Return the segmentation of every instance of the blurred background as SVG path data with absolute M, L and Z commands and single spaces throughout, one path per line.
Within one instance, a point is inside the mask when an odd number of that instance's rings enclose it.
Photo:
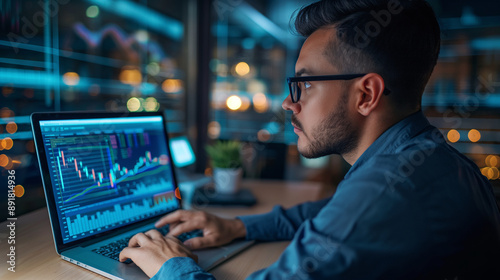
M 194 172 L 210 174 L 204 146 L 217 139 L 232 139 L 243 141 L 244 170 L 246 178 L 286 180 L 306 180 L 322 182 L 326 193 L 332 192 L 350 167 L 337 155 L 307 161 L 299 155 L 296 148 L 296 136 L 290 123 L 291 113 L 282 111 L 281 102 L 289 94 L 285 77 L 294 75 L 294 64 L 304 39 L 291 33 L 290 17 L 297 9 L 314 1 L 300 0 L 188 0 L 183 1 L 109 0 L 5 0 L 0 2 L 0 169 L 2 185 L 7 185 L 7 170 L 16 169 L 16 184 L 20 185 L 16 204 L 17 215 L 45 206 L 45 202 L 29 120 L 31 112 L 66 111 L 163 111 L 169 121 L 168 130 L 172 137 L 187 136 L 198 159 L 190 168 Z M 498 191 L 500 184 L 500 2 L 483 0 L 468 1 L 430 0 L 442 27 L 442 46 L 439 61 L 424 94 L 424 111 L 431 123 L 438 127 L 452 146 L 473 160 Z M 7 209 L 7 187 L 1 194 L 0 209 Z M 0 221 L 6 220 L 7 211 L 0 211 Z

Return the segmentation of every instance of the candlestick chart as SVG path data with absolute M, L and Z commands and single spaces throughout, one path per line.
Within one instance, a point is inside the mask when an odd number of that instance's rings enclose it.
M 103 135 L 57 139 L 51 142 L 54 153 L 54 165 L 60 189 L 61 201 L 65 204 L 83 204 L 100 200 L 107 200 L 134 194 L 145 194 L 158 192 L 164 188 L 161 184 L 172 180 L 168 171 L 168 158 L 165 154 L 153 157 L 151 152 L 146 149 L 141 149 L 140 143 L 135 147 L 127 147 L 127 143 L 124 143 L 120 150 L 115 139 L 119 138 L 123 139 L 130 138 L 145 145 L 149 134 L 135 134 L 127 136 L 122 134 L 117 136 L 113 135 Z M 145 182 L 149 183 L 146 189 Z

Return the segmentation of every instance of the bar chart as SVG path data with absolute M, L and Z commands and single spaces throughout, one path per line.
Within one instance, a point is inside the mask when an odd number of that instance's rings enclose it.
M 109 209 L 104 211 L 98 211 L 84 215 L 79 214 L 74 217 L 66 217 L 67 228 L 70 236 L 73 236 L 87 232 L 93 233 L 95 231 L 103 230 L 121 223 L 140 219 L 146 216 L 152 212 L 159 212 L 167 210 L 176 209 L 178 205 L 174 197 L 173 192 L 170 198 L 161 197 L 163 198 L 159 201 L 152 201 L 149 199 L 144 198 L 140 203 L 133 203 L 122 205 L 114 205 L 113 209 Z

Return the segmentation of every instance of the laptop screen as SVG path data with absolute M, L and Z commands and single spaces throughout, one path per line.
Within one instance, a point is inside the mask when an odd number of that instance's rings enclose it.
M 153 216 L 180 208 L 179 202 L 175 198 L 175 185 L 173 177 L 173 169 L 167 148 L 168 148 L 161 116 L 140 116 L 134 117 L 87 119 L 78 119 L 39 121 L 52 183 L 62 239 L 64 244 L 142 220 Z

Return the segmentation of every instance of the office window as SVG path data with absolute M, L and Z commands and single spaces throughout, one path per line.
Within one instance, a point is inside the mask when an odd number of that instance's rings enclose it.
M 423 99 L 424 111 L 432 124 L 439 128 L 447 140 L 451 145 L 474 161 L 494 186 L 500 187 L 500 175 L 498 169 L 500 165 L 500 39 L 500 17 L 498 13 L 500 3 L 493 1 L 462 1 L 459 5 L 452 1 L 430 1 L 438 16 L 442 31 L 442 40 L 441 51 L 438 63 L 424 93 Z
M 183 133 L 185 129 L 185 117 L 187 73 L 187 34 L 188 6 L 194 1 L 185 1 L 77 0 L 73 1 L 61 0 L 14 0 L 0 2 L 0 85 L 1 89 L 0 124 L 0 172 L 5 175 L 8 168 L 16 169 L 16 182 L 20 193 L 24 188 L 23 202 L 17 205 L 17 214 L 44 205 L 43 192 L 29 122 L 29 115 L 36 111 L 89 111 L 93 110 L 120 111 L 167 111 L 171 121 L 170 133 Z M 2 207 L 6 210 L 6 201 L 2 195 Z M 6 214 L 4 210 L 0 216 L 3 220 Z

